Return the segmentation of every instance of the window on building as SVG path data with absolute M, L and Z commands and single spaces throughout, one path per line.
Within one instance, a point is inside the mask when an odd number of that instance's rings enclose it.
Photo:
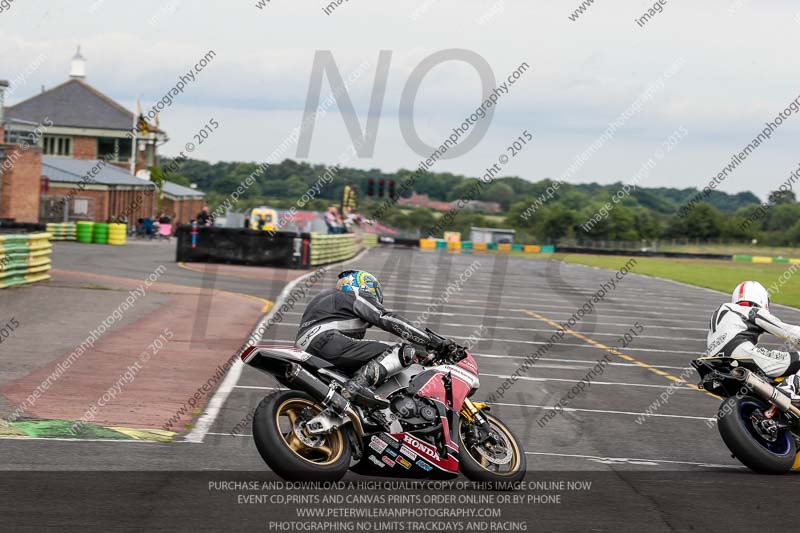
M 31 131 L 9 129 L 4 130 L 4 143 L 20 144 L 24 141 L 30 145 L 35 145 L 40 141 L 35 132 Z
M 43 137 L 43 152 L 45 155 L 64 156 L 72 156 L 72 140 L 70 137 L 54 136 L 46 136 Z
M 104 138 L 102 137 L 97 139 L 98 147 L 97 153 L 99 159 L 104 159 L 113 162 L 126 162 L 130 161 L 132 146 L 132 140 L 128 138 Z
M 88 215 L 89 211 L 89 200 L 84 198 L 75 198 L 73 201 L 73 214 L 78 215 Z

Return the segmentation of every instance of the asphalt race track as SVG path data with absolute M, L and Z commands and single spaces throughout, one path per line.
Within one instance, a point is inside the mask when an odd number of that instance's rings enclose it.
M 621 519 L 632 530 L 726 530 L 725 524 L 759 527 L 794 519 L 780 515 L 780 499 L 800 495 L 800 483 L 796 474 L 775 478 L 752 475 L 724 448 L 712 420 L 721 401 L 693 388 L 697 375 L 687 371 L 689 361 L 704 351 L 706 326 L 710 314 L 728 295 L 638 275 L 633 263 L 628 274 L 547 260 L 490 255 L 463 255 L 381 247 L 343 265 L 368 270 L 382 279 L 387 307 L 457 341 L 470 342 L 481 372 L 481 388 L 474 399 L 485 400 L 532 354 L 545 345 L 560 323 L 566 322 L 588 302 L 597 301 L 572 327 L 572 332 L 554 344 L 493 403 L 493 413 L 509 424 L 523 442 L 532 479 L 593 479 L 592 493 L 558 506 L 542 506 L 536 512 L 542 530 L 619 531 Z M 247 413 L 277 385 L 259 371 L 245 366 L 224 381 L 188 439 L 170 444 L 143 442 L 84 442 L 45 440 L 1 440 L 0 447 L 5 468 L 13 470 L 107 470 L 159 472 L 157 488 L 168 492 L 124 497 L 121 489 L 108 501 L 134 506 L 145 503 L 140 513 L 130 510 L 144 528 L 157 527 L 164 516 L 176 515 L 169 498 L 193 502 L 192 482 L 178 486 L 167 481 L 195 471 L 265 472 L 265 468 L 251 440 Z M 265 343 L 292 344 L 304 304 L 320 289 L 332 286 L 341 265 L 330 268 L 292 310 L 262 336 Z M 602 374 L 595 375 L 584 392 L 568 400 L 562 412 L 544 420 L 546 413 L 602 361 Z M 799 312 L 776 305 L 772 311 L 789 322 L 800 323 Z M 208 526 L 199 519 L 203 509 L 181 514 L 184 525 Z M 390 335 L 372 331 L 372 338 L 391 340 Z M 3 501 L 15 490 L 4 482 Z M 777 513 L 765 512 L 775 504 Z M 7 471 L 6 480 L 17 479 Z

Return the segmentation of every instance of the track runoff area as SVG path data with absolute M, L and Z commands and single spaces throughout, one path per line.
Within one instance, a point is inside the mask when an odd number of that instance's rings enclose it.
M 416 495 L 432 509 L 481 510 L 486 529 L 467 528 L 469 516 L 429 514 L 415 521 L 420 532 L 430 525 L 457 524 L 453 530 L 637 530 L 670 531 L 697 528 L 712 530 L 724 524 L 763 526 L 768 522 L 783 523 L 776 494 L 798 494 L 800 476 L 765 477 L 752 474 L 729 455 L 713 423 L 721 400 L 695 388 L 697 376 L 688 363 L 705 350 L 706 325 L 711 314 L 728 295 L 636 274 L 636 261 L 621 257 L 616 272 L 550 260 L 381 247 L 342 264 L 325 267 L 287 285 L 254 333 L 254 340 L 270 344 L 292 344 L 306 303 L 322 289 L 334 286 L 338 272 L 348 267 L 369 270 L 383 282 L 386 308 L 469 346 L 479 365 L 481 387 L 473 399 L 492 403 L 492 412 L 516 431 L 527 454 L 529 489 L 509 509 L 498 496 L 427 486 Z M 378 486 L 347 491 L 333 487 L 305 501 L 306 488 L 251 491 L 245 483 L 271 475 L 255 449 L 251 434 L 251 416 L 259 401 L 278 387 L 270 377 L 246 365 L 234 364 L 190 430 L 173 443 L 113 442 L 3 441 L 4 452 L 16 465 L 31 464 L 30 470 L 71 470 L 85 476 L 86 492 L 74 489 L 85 484 L 74 476 L 61 479 L 43 478 L 59 508 L 69 509 L 68 498 L 78 504 L 100 486 L 109 483 L 110 507 L 125 509 L 132 519 L 158 527 L 179 519 L 182 526 L 214 527 L 247 518 L 276 530 L 304 531 L 317 526 L 329 531 L 352 530 L 353 517 L 340 527 L 324 517 L 300 516 L 302 508 L 331 508 L 320 499 L 325 495 L 384 494 L 385 499 L 362 503 L 367 508 L 415 505 L 392 500 L 398 493 L 414 495 L 412 489 Z M 14 487 L 28 485 L 31 473 L 4 473 L 9 499 Z M 774 311 L 789 322 L 800 322 L 800 312 L 776 305 Z M 96 478 L 96 470 L 127 470 L 125 475 Z M 393 336 L 373 329 L 368 337 L 392 342 Z M 344 480 L 358 482 L 370 479 L 348 473 Z M 438 494 L 451 500 L 439 502 L 424 500 Z M 351 500 L 332 507 L 354 508 Z M 18 503 L 12 513 L 24 513 L 25 506 Z M 382 477 L 383 484 L 400 481 Z

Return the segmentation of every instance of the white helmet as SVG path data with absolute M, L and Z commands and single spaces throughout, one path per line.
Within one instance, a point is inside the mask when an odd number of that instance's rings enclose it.
M 753 281 L 744 281 L 735 288 L 732 294 L 732 303 L 740 305 L 742 301 L 768 310 L 769 306 L 769 293 L 759 282 Z

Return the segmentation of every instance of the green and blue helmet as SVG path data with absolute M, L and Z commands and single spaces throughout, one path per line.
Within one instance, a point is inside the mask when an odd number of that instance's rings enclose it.
M 376 297 L 379 302 L 383 304 L 383 295 L 381 285 L 377 278 L 369 272 L 358 270 L 349 270 L 341 272 L 338 276 L 337 289 L 346 292 L 353 291 L 359 289 L 363 289 L 367 290 Z

